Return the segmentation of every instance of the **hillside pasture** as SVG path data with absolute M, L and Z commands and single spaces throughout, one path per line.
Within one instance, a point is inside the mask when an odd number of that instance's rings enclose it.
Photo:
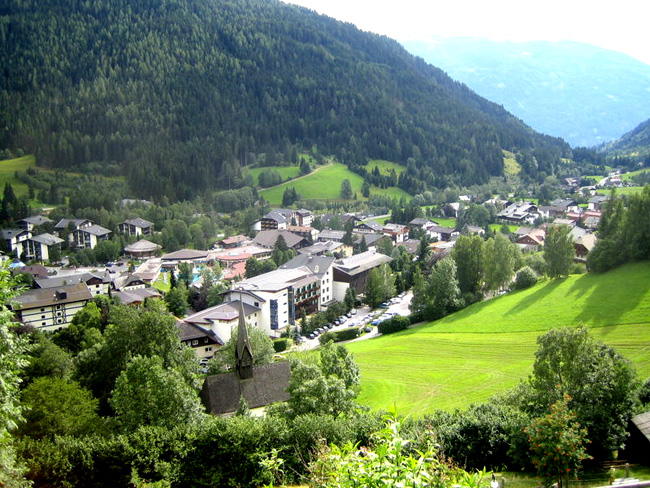
M 560 280 L 546 281 L 526 290 L 515 292 L 474 305 L 438 321 L 422 324 L 394 335 L 348 344 L 362 372 L 362 392 L 359 400 L 375 409 L 397 406 L 399 413 L 421 415 L 438 409 L 451 410 L 486 400 L 491 396 L 514 386 L 532 372 L 537 337 L 552 328 L 582 324 L 588 326 L 596 338 L 613 347 L 635 364 L 640 379 L 650 377 L 650 262 L 627 265 L 602 275 L 591 274 L 575 275 Z
M 266 199 L 273 206 L 281 205 L 283 192 L 288 188 L 294 187 L 304 200 L 341 200 L 341 182 L 345 179 L 350 180 L 353 193 L 357 194 L 358 199 L 362 200 L 361 190 L 363 183 L 363 177 L 349 170 L 346 165 L 339 163 L 332 163 L 325 166 L 319 167 L 310 174 L 260 191 L 260 195 Z M 384 194 L 396 198 L 406 197 L 411 198 L 409 194 L 398 188 L 393 187 L 385 189 L 377 188 L 373 186 L 370 194 Z
M 634 187 L 626 187 L 616 188 L 616 195 L 621 196 L 625 195 L 626 196 L 635 195 L 642 192 L 644 187 L 640 186 Z M 596 194 L 607 195 L 611 194 L 611 189 L 600 189 L 596 190 Z
M 403 172 L 406 171 L 406 167 L 397 163 L 392 162 L 384 160 L 375 160 L 369 160 L 368 163 L 363 167 L 367 170 L 365 171 L 372 172 L 376 166 L 382 175 L 389 175 L 391 170 L 395 170 L 398 175 Z
M 262 167 L 246 168 L 246 173 L 250 174 L 253 178 L 254 185 L 258 185 L 259 181 L 259 174 L 266 170 L 270 170 L 280 174 L 283 181 L 289 180 L 294 178 L 298 176 L 300 172 L 299 166 L 275 166 L 271 167 Z
M 0 161 L 0 185 L 3 189 L 6 183 L 10 183 L 14 189 L 14 193 L 19 197 L 27 194 L 29 187 L 15 178 L 15 171 L 23 172 L 30 168 L 36 167 L 35 155 L 28 155 L 22 157 Z

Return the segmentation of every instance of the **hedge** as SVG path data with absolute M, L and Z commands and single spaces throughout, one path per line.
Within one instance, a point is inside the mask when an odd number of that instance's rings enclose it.
M 360 332 L 360 329 L 356 327 L 351 327 L 349 328 L 337 331 L 329 331 L 322 334 L 319 338 L 320 344 L 324 344 L 331 340 L 331 341 L 338 342 L 350 340 L 357 338 Z
M 388 334 L 404 330 L 411 324 L 411 320 L 407 317 L 400 316 L 396 316 L 392 318 L 381 322 L 378 326 L 378 330 L 380 334 Z
M 284 351 L 288 348 L 288 339 L 286 338 L 278 338 L 280 339 L 275 339 L 273 342 L 273 346 L 276 353 L 278 353 Z

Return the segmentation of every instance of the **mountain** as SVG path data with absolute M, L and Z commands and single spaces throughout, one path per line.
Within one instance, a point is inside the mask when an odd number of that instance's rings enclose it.
M 408 50 L 447 72 L 451 77 L 464 83 L 480 95 L 503 106 L 537 131 L 563 138 L 574 147 L 581 146 L 591 147 L 616 139 L 650 117 L 650 66 L 626 55 L 585 44 L 567 41 L 551 42 L 498 42 L 475 38 L 437 38 L 430 41 L 403 42 Z
M 619 155 L 650 155 L 650 120 L 646 120 L 631 131 L 625 134 L 617 140 L 599 147 L 599 150 L 614 156 Z
M 316 150 L 323 155 L 334 155 L 352 168 L 364 165 L 367 158 L 385 159 L 410 165 L 399 183 L 413 193 L 437 186 L 480 183 L 503 172 L 502 148 L 536 160 L 535 168 L 551 174 L 554 164 L 571 152 L 567 144 L 558 139 L 539 135 L 496 104 L 482 98 L 440 70 L 411 55 L 395 41 L 276 0 L 8 0 L 0 8 L 0 107 L 4 130 L 0 132 L 0 149 L 34 151 L 40 165 L 113 175 L 125 175 L 132 191 L 145 198 L 183 199 L 212 189 L 240 187 L 246 183 L 240 167 L 263 162 L 270 165 L 290 160 L 298 150 Z

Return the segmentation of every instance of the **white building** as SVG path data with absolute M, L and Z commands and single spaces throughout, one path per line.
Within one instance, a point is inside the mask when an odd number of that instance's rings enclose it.
M 76 313 L 83 308 L 88 301 L 92 299 L 93 295 L 84 283 L 77 283 L 54 288 L 37 289 L 30 290 L 15 298 L 15 303 L 12 307 L 19 321 L 26 325 L 45 330 L 56 330 L 63 327 L 67 327 Z

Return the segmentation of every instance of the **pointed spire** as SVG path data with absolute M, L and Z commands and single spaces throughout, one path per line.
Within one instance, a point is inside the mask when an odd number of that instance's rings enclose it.
M 240 290 L 239 310 L 238 333 L 237 342 L 235 351 L 237 371 L 241 379 L 251 378 L 253 375 L 253 353 L 246 327 L 244 307 L 241 291 Z

